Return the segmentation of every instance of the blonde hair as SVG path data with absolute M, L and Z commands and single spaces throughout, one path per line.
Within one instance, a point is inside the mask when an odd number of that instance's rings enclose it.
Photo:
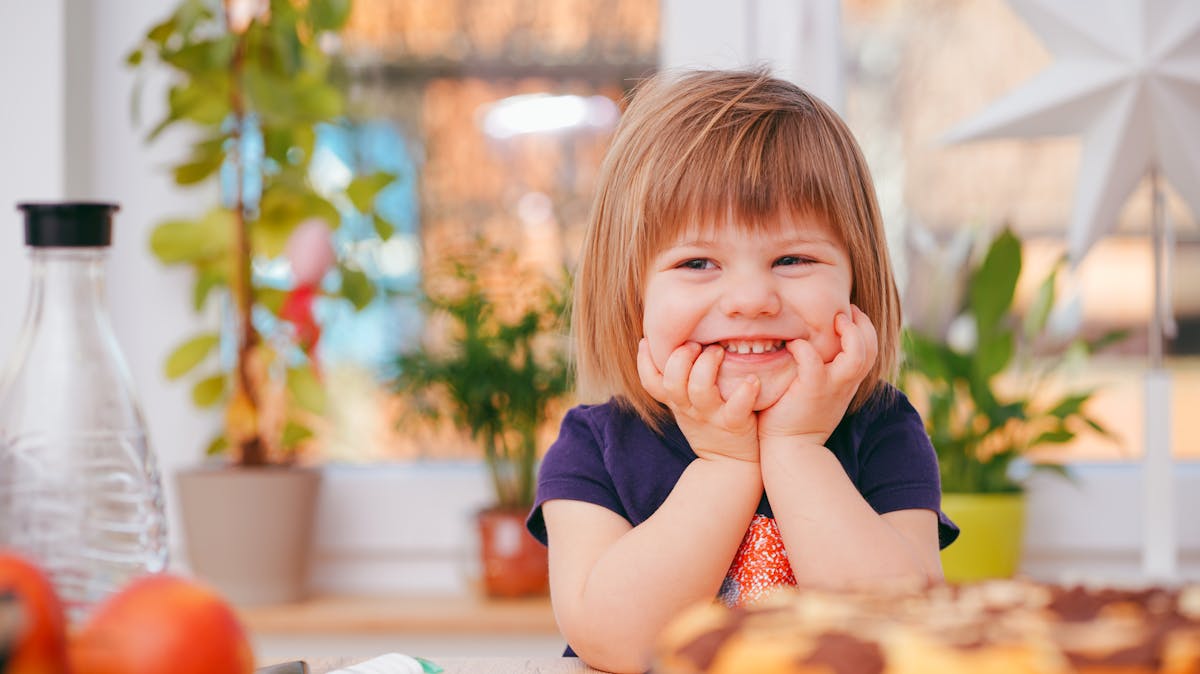
M 580 397 L 597 402 L 612 397 L 659 431 L 671 414 L 642 388 L 636 366 L 637 345 L 642 336 L 644 287 L 649 262 L 682 230 L 697 223 L 723 222 L 726 217 L 756 232 L 776 227 L 781 213 L 822 215 L 847 247 L 853 275 L 851 299 L 871 319 L 879 336 L 879 356 L 850 405 L 850 412 L 859 409 L 896 367 L 901 317 L 883 226 L 867 164 L 849 129 L 831 108 L 795 85 L 769 76 L 766 72 L 698 71 L 676 77 L 660 74 L 640 84 L 624 114 L 602 167 L 577 270 L 572 329 Z

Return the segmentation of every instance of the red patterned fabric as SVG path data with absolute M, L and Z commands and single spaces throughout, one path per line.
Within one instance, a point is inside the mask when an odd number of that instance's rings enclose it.
M 795 586 L 797 582 L 791 568 L 781 534 L 775 520 L 756 513 L 727 573 L 718 596 L 719 600 L 729 606 L 740 606 L 756 602 L 781 586 Z

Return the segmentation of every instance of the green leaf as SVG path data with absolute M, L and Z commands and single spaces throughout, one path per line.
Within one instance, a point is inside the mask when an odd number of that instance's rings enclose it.
M 990 382 L 974 377 L 970 377 L 967 381 L 967 387 L 972 399 L 980 410 L 990 418 L 998 416 L 1002 413 L 1002 408 L 990 386 Z
M 988 380 L 1006 368 L 1011 361 L 1014 353 L 1014 336 L 1012 332 L 1007 330 L 996 334 L 988 335 L 986 339 L 981 335 L 981 341 L 974 356 L 974 370 L 977 377 Z
M 1089 353 L 1096 353 L 1116 343 L 1123 341 L 1129 336 L 1130 332 L 1128 329 L 1118 329 L 1107 332 L 1097 339 L 1087 341 L 1087 345 Z
M 223 152 L 196 158 L 191 161 L 177 166 L 173 169 L 173 174 L 176 184 L 183 186 L 195 184 L 202 182 L 218 171 L 223 163 L 225 158 Z
M 1052 408 L 1048 412 L 1048 414 L 1057 418 L 1062 419 L 1069 416 L 1080 414 L 1083 406 L 1093 396 L 1093 391 L 1086 391 L 1067 396 L 1061 400 Z
M 192 391 L 192 398 L 195 405 L 202 408 L 210 407 L 216 404 L 221 398 L 225 390 L 226 375 L 222 373 L 202 379 L 194 384 Z
M 211 40 L 205 40 L 189 43 L 176 50 L 163 53 L 163 61 L 192 77 L 210 77 L 216 75 L 223 76 L 229 71 L 236 46 L 235 37 L 227 34 Z
M 258 303 L 267 309 L 273 314 L 277 316 L 279 315 L 286 300 L 287 295 L 287 291 L 274 288 L 260 288 L 256 290 L 256 299 Z
M 202 310 L 212 289 L 227 284 L 226 273 L 217 265 L 203 265 L 200 269 L 193 287 L 193 309 L 198 312 Z
M 357 310 L 363 309 L 374 298 L 374 290 L 370 281 L 364 272 L 347 268 L 343 266 L 341 270 L 342 281 L 341 294 L 349 300 Z
M 301 442 L 310 438 L 314 435 L 311 429 L 291 420 L 288 420 L 283 431 L 281 440 L 284 448 L 289 449 L 295 449 Z
M 146 136 L 146 142 L 153 142 L 165 130 L 181 120 L 181 117 L 175 112 L 169 109 L 168 113 Z
M 162 47 L 175 31 L 177 26 L 177 20 L 174 16 L 154 26 L 150 29 L 146 35 L 146 39 Z
M 199 223 L 195 221 L 173 220 L 161 223 L 153 229 L 150 240 L 151 250 L 160 261 L 167 264 L 189 262 L 207 257 L 202 249 L 203 239 L 198 235 Z
M 175 349 L 168 357 L 165 366 L 164 372 L 169 379 L 176 379 L 190 371 L 207 357 L 219 343 L 219 335 L 215 333 L 206 333 L 188 340 Z
M 396 179 L 392 174 L 385 172 L 376 172 L 371 174 L 354 178 L 346 190 L 347 195 L 360 213 L 369 213 L 373 208 L 374 201 L 379 192 L 392 183 Z
M 1055 288 L 1057 280 L 1058 264 L 1039 285 L 1033 301 L 1026 313 L 1023 326 L 1025 337 L 1030 340 L 1036 339 L 1044 330 L 1055 301 Z
M 169 90 L 168 97 L 169 117 L 175 119 L 187 119 L 204 126 L 214 127 L 222 123 L 231 113 L 229 101 L 230 82 L 228 73 L 221 72 L 216 74 L 193 78 L 183 85 L 176 85 Z
M 948 384 L 957 379 L 964 379 L 971 376 L 973 368 L 968 357 L 957 353 L 945 344 L 931 339 L 912 330 L 906 330 L 904 334 L 904 349 L 907 360 L 906 367 L 910 370 L 918 372 L 928 379 Z
M 211 3 L 206 0 L 184 0 L 179 4 L 175 14 L 175 18 L 178 24 L 180 33 L 191 36 L 197 25 L 206 20 L 213 20 L 215 16 L 209 6 Z
M 154 228 L 151 235 L 150 246 L 152 251 L 159 260 L 166 264 L 212 260 L 224 257 L 230 249 L 234 225 L 234 217 L 231 212 L 218 207 L 210 210 L 199 220 L 173 220 L 162 223 Z
M 213 456 L 218 455 L 224 452 L 228 449 L 228 441 L 225 435 L 221 434 L 214 438 L 208 445 L 205 450 L 205 456 Z
M 338 212 L 329 202 L 303 185 L 293 185 L 276 180 L 264 192 L 260 208 L 260 213 L 251 230 L 252 245 L 256 253 L 273 258 L 283 253 L 288 239 L 295 228 L 302 221 L 309 218 L 320 218 L 332 224 L 341 221 Z
M 1089 417 L 1083 417 L 1084 422 L 1091 428 L 1100 435 L 1111 438 L 1117 437 L 1107 428 L 1094 419 Z
M 282 165 L 302 165 L 305 159 L 311 157 L 315 139 L 315 132 L 311 125 L 306 124 L 299 126 L 271 126 L 264 129 L 264 145 L 266 155 Z
M 383 241 L 389 240 L 396 230 L 389 222 L 377 214 L 373 214 L 373 218 L 374 228 L 379 238 Z
M 299 122 L 316 123 L 336 118 L 343 113 L 344 103 L 341 93 L 337 88 L 325 81 L 271 74 L 260 67 L 252 67 L 248 65 L 245 71 L 245 84 L 251 107 L 261 115 L 265 124 L 294 124 Z
M 1077 436 L 1075 432 L 1065 429 L 1058 429 L 1044 432 L 1037 436 L 1031 444 L 1032 447 L 1037 447 L 1044 444 L 1062 444 L 1071 441 Z
M 314 413 L 320 414 L 324 411 L 326 403 L 326 394 L 324 388 L 310 369 L 306 368 L 296 368 L 287 370 L 287 388 L 293 399 L 300 407 Z
M 350 15 L 351 5 L 350 0 L 309 0 L 308 7 L 308 15 L 314 31 L 337 31 L 344 26 Z
M 144 61 L 144 52 L 139 48 L 128 53 L 125 60 L 126 65 L 130 67 L 137 67 Z
M 991 332 L 1010 309 L 1021 268 L 1021 244 L 1012 231 L 1006 228 L 993 241 L 982 263 L 973 276 L 970 289 L 970 305 L 977 322 L 978 334 L 983 335 Z
M 1062 464 L 1054 463 L 1039 462 L 1031 464 L 1034 470 L 1049 472 L 1054 474 L 1069 481 L 1074 481 L 1075 477 L 1067 466 Z

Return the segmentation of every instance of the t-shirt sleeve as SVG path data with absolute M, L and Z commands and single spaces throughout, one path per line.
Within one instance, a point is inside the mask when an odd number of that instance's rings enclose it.
M 526 523 L 529 532 L 544 545 L 548 542 L 542 511 L 543 503 L 556 499 L 566 499 L 592 503 L 608 509 L 628 519 L 604 462 L 603 443 L 589 417 L 587 407 L 576 407 L 569 411 L 562 422 L 558 437 L 545 454 L 539 470 L 535 503 Z
M 867 428 L 860 447 L 861 469 L 858 487 L 864 498 L 878 514 L 908 509 L 927 509 L 938 514 L 939 545 L 944 549 L 958 537 L 959 529 L 941 510 L 941 493 L 939 472 L 936 454 L 919 415 L 903 394 L 897 393 L 881 414 Z

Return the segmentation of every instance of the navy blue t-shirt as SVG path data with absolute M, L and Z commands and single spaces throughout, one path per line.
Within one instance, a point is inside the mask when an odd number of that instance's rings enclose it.
M 546 454 L 540 468 L 535 504 L 525 524 L 533 536 L 546 545 L 547 537 L 541 506 L 549 500 L 564 499 L 593 503 L 613 511 L 635 526 L 649 518 L 665 501 L 686 467 L 697 457 L 677 425 L 671 422 L 660 437 L 635 414 L 611 401 L 601 405 L 579 405 L 568 412 L 561 425 L 559 436 Z M 944 548 L 956 539 L 960 530 L 940 511 L 940 479 L 936 456 L 918 413 L 899 390 L 886 385 L 857 412 L 843 418 L 826 443 L 863 497 L 878 514 L 907 509 L 928 509 L 937 512 L 940 546 Z M 756 516 L 742 548 L 755 547 L 750 539 L 764 520 L 774 527 L 772 510 L 764 492 L 758 508 Z M 727 576 L 719 600 L 740 590 L 731 586 L 732 576 Z M 569 645 L 563 656 L 576 656 Z
M 547 538 L 541 505 L 556 498 L 589 502 L 616 512 L 634 527 L 649 518 L 664 502 L 687 466 L 697 458 L 677 425 L 671 422 L 660 437 L 635 414 L 611 401 L 600 405 L 580 405 L 566 413 L 557 439 L 545 455 L 540 468 L 535 504 L 526 524 L 531 534 L 545 545 Z M 878 514 L 907 509 L 926 509 L 938 512 L 940 545 L 944 548 L 958 536 L 958 528 L 940 511 L 940 482 L 936 456 L 918 413 L 900 391 L 887 385 L 856 413 L 845 416 L 826 443 L 863 497 Z M 765 491 L 757 514 L 773 517 Z

